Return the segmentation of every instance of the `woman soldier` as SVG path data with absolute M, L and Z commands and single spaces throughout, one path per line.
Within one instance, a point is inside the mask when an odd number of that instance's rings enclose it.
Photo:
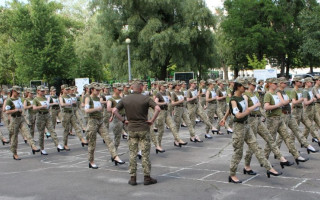
M 295 119 L 291 114 L 291 100 L 287 94 L 286 95 L 285 89 L 287 86 L 287 82 L 288 82 L 285 77 L 280 77 L 279 80 L 279 88 L 277 92 L 277 94 L 279 97 L 282 104 L 283 104 L 282 109 L 283 116 L 282 119 L 284 119 L 286 125 L 291 131 L 290 137 L 293 143 L 294 143 L 296 137 L 301 145 L 303 147 L 307 148 L 308 155 L 310 152 L 314 153 L 318 152 L 314 149 L 314 147 L 309 144 L 306 139 L 302 134 L 299 129 L 299 127 Z M 278 137 L 276 142 L 279 148 L 281 147 L 281 144 L 283 140 L 282 137 Z
M 264 98 L 265 92 L 264 84 L 264 80 L 260 79 L 258 82 L 257 91 L 259 95 L 259 100 L 262 104 Z
M 112 109 L 115 108 L 121 99 L 120 94 L 123 88 L 121 84 L 122 83 L 114 83 L 113 86 L 113 95 L 108 99 L 107 104 L 107 111 L 110 113 L 112 113 Z M 116 149 L 117 150 L 120 144 L 121 135 L 123 128 L 123 123 L 116 117 L 112 117 L 110 120 L 112 121 L 111 126 L 113 131 L 114 137 L 114 145 Z M 119 111 L 119 113 L 123 116 L 125 115 L 124 110 Z
M 218 133 L 218 130 L 212 125 L 207 116 L 202 106 L 199 104 L 198 99 L 199 95 L 196 89 L 196 87 L 197 83 L 195 79 L 190 79 L 192 80 L 189 80 L 190 87 L 186 94 L 187 100 L 187 107 L 189 115 L 189 117 L 193 126 L 194 127 L 195 127 L 195 123 L 196 115 L 200 116 L 200 117 L 204 122 L 207 126 L 211 127 L 212 134 L 213 133 Z
M 24 108 L 26 112 L 26 118 L 29 120 L 26 120 L 30 123 L 28 125 L 30 129 L 30 133 L 33 139 L 34 137 L 35 127 L 36 117 L 36 113 L 37 112 L 33 111 L 33 98 L 35 93 L 35 89 L 31 88 L 28 88 L 26 91 L 26 97 L 24 101 Z
M 106 143 L 107 146 L 112 157 L 111 158 L 112 161 L 115 162 L 115 165 L 120 164 L 124 164 L 125 162 L 121 160 L 118 156 L 116 152 L 116 150 L 112 141 L 110 138 L 108 131 L 104 123 L 103 114 L 103 109 L 98 96 L 100 92 L 101 88 L 100 88 L 99 84 L 95 84 L 91 86 L 90 85 L 89 92 L 90 96 L 86 97 L 85 100 L 85 111 L 88 115 L 87 135 L 88 139 L 89 168 L 96 169 L 98 169 L 98 167 L 94 162 L 94 153 L 96 145 L 96 137 L 97 133 L 99 133 Z
M 226 82 L 223 80 L 219 80 L 217 83 L 218 87 L 216 91 L 217 97 L 217 111 L 218 121 L 219 121 L 223 118 L 224 114 L 226 111 L 226 100 L 227 94 L 225 88 L 224 89 Z M 233 133 L 233 131 L 228 124 L 229 123 L 225 123 L 225 126 L 227 130 L 227 133 Z M 220 126 L 218 123 L 218 132 L 216 133 L 220 134 Z
M 202 142 L 204 141 L 200 140 L 199 136 L 195 135 L 195 131 L 193 127 L 190 119 L 186 109 L 184 105 L 184 101 L 185 103 L 183 92 L 180 91 L 180 90 L 182 83 L 178 83 L 180 82 L 176 83 L 173 83 L 173 90 L 174 90 L 171 95 L 171 99 L 172 105 L 174 109 L 174 119 L 177 131 L 178 133 L 181 126 L 181 122 L 183 119 L 189 129 L 190 137 L 190 141 L 193 142 Z
M 305 125 L 307 125 L 304 132 L 304 137 L 308 139 L 309 132 L 311 131 L 312 138 L 312 142 L 317 142 L 320 147 L 320 139 L 319 134 L 315 131 L 314 121 L 316 122 L 319 127 L 320 125 L 320 121 L 314 116 L 318 113 L 315 112 L 320 112 L 315 110 L 315 103 L 317 99 L 312 91 L 312 86 L 313 82 L 314 82 L 312 78 L 309 77 L 304 79 L 305 87 L 302 94 L 304 107 L 303 112 L 303 120 Z
M 285 165 L 286 166 L 290 166 L 294 164 L 293 163 L 286 160 L 282 155 L 274 140 L 262 120 L 261 106 L 257 106 L 248 116 L 248 121 L 255 136 L 256 138 L 258 133 L 264 140 L 265 140 L 266 144 L 270 147 L 272 151 L 280 161 L 280 164 L 283 169 Z M 256 84 L 255 80 L 253 79 L 249 79 L 248 82 L 249 86 L 245 93 L 243 93 L 244 100 L 245 99 L 248 103 L 248 107 L 252 107 L 256 104 L 261 104 L 259 100 L 259 96 L 258 92 L 255 92 Z M 253 153 L 250 149 L 248 149 L 245 156 L 245 163 L 244 174 L 252 175 L 256 175 L 256 173 L 251 169 L 250 165 Z
M 276 90 L 278 86 L 276 85 L 280 82 L 275 78 L 271 78 L 269 81 L 269 89 L 264 98 L 264 108 L 266 111 L 267 117 L 266 124 L 267 122 L 267 127 L 274 140 L 276 140 L 277 132 L 278 132 L 283 139 L 284 139 L 285 143 L 288 148 L 290 153 L 294 156 L 297 165 L 301 162 L 305 162 L 309 159 L 306 159 L 300 156 L 299 153 L 295 147 L 293 142 L 290 138 L 290 136 L 287 131 L 287 128 L 284 121 L 282 117 L 282 110 L 281 108 L 283 105 L 280 100 L 279 96 L 277 95 Z M 265 157 L 268 158 L 270 153 L 271 149 L 267 144 L 264 149 L 265 153 Z
M 82 147 L 84 147 L 84 145 L 88 145 L 88 144 L 82 135 L 82 131 L 80 127 L 76 117 L 73 111 L 73 110 L 72 106 L 75 105 L 76 107 L 76 98 L 73 102 L 72 99 L 73 98 L 69 95 L 70 87 L 67 86 L 69 85 L 62 85 L 61 88 L 62 95 L 59 97 L 59 101 L 62 108 L 62 124 L 64 128 L 63 140 L 64 142 L 64 148 L 66 151 L 70 151 L 70 149 L 68 146 L 68 136 L 71 129 L 74 128 L 76 132 L 76 134 L 81 142 Z
M 56 88 L 52 86 L 50 89 L 50 96 L 49 100 L 50 106 L 50 112 L 52 119 L 53 128 L 55 129 L 56 128 L 57 120 L 58 117 L 60 112 L 59 98 L 56 93 Z
M 245 87 L 248 87 L 247 81 L 239 78 L 240 79 L 236 80 L 230 101 L 229 109 L 228 111 L 220 123 L 224 125 L 227 118 L 231 112 L 234 116 L 234 132 L 232 136 L 232 143 L 234 148 L 234 152 L 232 156 L 230 167 L 230 171 L 229 182 L 236 183 L 243 183 L 236 176 L 237 167 L 240 162 L 242 158 L 244 141 L 246 142 L 250 150 L 255 153 L 258 160 L 267 170 L 267 175 L 270 179 L 270 175 L 277 176 L 281 175 L 282 173 L 277 172 L 263 155 L 261 148 L 259 147 L 254 134 L 248 121 L 248 115 L 262 104 L 258 103 L 248 108 L 248 102 L 244 99 L 242 95 L 245 91 Z
M 173 120 L 168 112 L 169 97 L 166 94 L 166 86 L 165 82 L 161 82 L 159 83 L 160 87 L 160 91 L 156 94 L 155 101 L 159 107 L 160 105 L 161 110 L 158 117 L 158 130 L 157 145 L 162 149 L 156 149 L 156 152 L 163 152 L 161 143 L 163 134 L 164 132 L 164 125 L 166 124 L 170 129 L 174 137 L 174 146 L 178 146 L 180 147 L 187 144 L 187 142 L 182 141 L 179 136 L 178 132 L 176 128 Z
M 36 148 L 35 144 L 31 135 L 30 136 L 30 131 L 26 123 L 24 118 L 22 117 L 22 113 L 23 105 L 20 98 L 19 97 L 21 90 L 22 89 L 18 86 L 13 86 L 11 91 L 10 96 L 6 101 L 5 107 L 6 113 L 11 115 L 11 119 L 9 127 L 9 129 L 12 133 L 12 137 L 10 138 L 11 142 L 11 148 L 10 148 L 13 154 L 13 159 L 16 160 L 22 160 L 18 157 L 17 153 L 18 139 L 18 134 L 20 130 L 24 138 L 26 138 L 28 142 L 32 149 L 32 153 L 35 154 L 35 152 L 39 152 L 41 150 Z
M 37 89 L 37 95 L 33 100 L 33 110 L 37 112 L 36 117 L 37 119 L 36 124 L 39 134 L 39 143 L 42 155 L 48 155 L 44 148 L 44 137 L 45 127 L 51 133 L 51 137 L 56 147 L 58 152 L 63 151 L 64 149 L 59 143 L 59 141 L 57 137 L 57 135 L 53 127 L 52 120 L 52 118 L 49 112 L 49 103 L 47 98 L 45 98 L 44 94 L 45 90 L 44 86 L 38 86 Z
M 214 119 L 215 114 L 217 114 L 217 95 L 214 88 L 215 84 L 216 84 L 215 81 L 211 80 L 209 80 L 208 83 L 208 89 L 206 92 L 206 99 L 207 115 L 209 119 L 209 120 L 212 124 Z M 207 124 L 206 126 L 206 131 L 205 138 L 212 139 L 212 136 L 209 134 L 210 128 Z M 219 132 L 216 133 L 219 134 Z

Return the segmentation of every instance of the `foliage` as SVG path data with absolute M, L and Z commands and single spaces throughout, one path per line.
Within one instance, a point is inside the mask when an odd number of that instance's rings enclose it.
M 246 56 L 248 60 L 248 66 L 252 67 L 252 69 L 265 69 L 265 67 L 267 64 L 267 62 L 266 55 L 263 55 L 263 59 L 262 57 L 261 62 L 258 58 L 254 53 L 252 56 L 252 58 L 248 55 L 246 55 Z

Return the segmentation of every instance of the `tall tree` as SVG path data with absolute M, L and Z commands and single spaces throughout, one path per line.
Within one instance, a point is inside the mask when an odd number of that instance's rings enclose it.
M 167 68 L 175 64 L 179 67 L 182 67 L 202 72 L 213 65 L 212 55 L 214 52 L 212 28 L 214 27 L 215 23 L 214 17 L 210 11 L 202 0 L 170 0 L 162 1 L 152 0 L 148 1 L 136 0 L 138 1 L 124 0 L 120 1 L 114 0 L 107 1 L 97 0 L 93 0 L 93 5 L 95 9 L 99 9 L 100 15 L 99 20 L 106 33 L 104 37 L 107 48 L 106 57 L 106 61 L 118 77 L 123 76 L 127 76 L 127 57 L 125 39 L 130 38 L 132 42 L 130 45 L 132 54 L 132 70 L 135 77 L 139 75 L 145 76 L 154 75 L 161 79 L 165 79 L 167 72 Z

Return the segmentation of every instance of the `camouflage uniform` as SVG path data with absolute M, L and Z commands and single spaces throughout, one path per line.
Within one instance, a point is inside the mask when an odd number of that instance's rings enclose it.
M 57 118 L 60 112 L 60 106 L 58 105 L 52 105 L 50 108 L 50 112 L 52 119 L 52 124 L 54 129 L 55 129 L 57 122 Z M 58 96 L 54 95 L 55 96 L 50 96 L 50 100 L 49 103 L 59 103 L 59 101 Z
M 36 116 L 36 112 L 32 110 L 34 109 L 32 107 L 26 111 L 26 118 L 29 120 L 27 120 L 29 124 L 28 125 L 30 129 L 30 133 L 33 139 L 34 137 L 35 128 Z M 25 101 L 27 102 L 27 106 L 28 106 L 32 105 L 33 101 L 33 98 L 26 98 Z
M 312 137 L 315 138 L 320 139 L 320 137 L 317 131 L 315 131 L 315 126 L 313 122 L 316 122 L 318 125 L 319 127 L 320 123 L 319 118 L 314 116 L 318 115 L 317 114 L 317 112 L 315 110 L 315 104 L 314 102 L 312 103 L 304 106 L 303 112 L 303 116 L 302 121 L 306 126 L 306 127 L 303 134 L 305 138 L 308 138 L 309 133 L 311 132 Z M 303 98 L 307 98 L 308 101 L 315 96 L 313 94 L 311 88 L 303 90 L 303 95 L 302 93 Z
M 100 135 L 104 140 L 113 159 L 117 156 L 117 155 L 115 147 L 110 137 L 107 129 L 104 123 L 103 115 L 102 111 L 98 111 L 88 114 L 88 117 L 89 115 L 87 128 L 88 146 L 88 158 L 89 162 L 94 162 L 94 155 L 96 144 L 96 138 L 98 132 Z M 89 99 L 89 107 L 90 109 L 98 107 L 101 107 L 100 98 L 98 97 L 94 97 L 88 96 L 90 97 L 85 97 Z
M 301 145 L 305 147 L 308 147 L 309 145 L 307 142 L 305 136 L 304 138 L 301 132 L 300 133 L 299 127 L 295 119 L 291 114 L 291 107 L 289 103 L 288 105 L 282 106 L 282 110 L 283 114 L 282 117 L 284 121 L 284 122 L 291 130 L 291 132 L 290 137 L 293 143 L 295 142 L 295 137 L 296 137 Z M 281 144 L 283 140 L 281 136 L 280 138 L 279 135 L 276 142 L 279 148 L 281 147 Z M 284 100 L 288 100 L 289 98 L 285 92 L 286 91 L 278 91 L 281 93 Z
M 293 158 L 298 158 L 299 154 L 295 147 L 290 135 L 287 131 L 287 128 L 284 121 L 281 116 L 282 116 L 282 112 L 281 108 L 275 108 L 277 109 L 267 111 L 267 117 L 266 124 L 267 122 L 267 127 L 274 140 L 276 140 L 277 132 L 278 132 L 284 141 L 289 150 L 289 152 L 295 157 Z M 280 100 L 276 93 L 274 91 L 273 93 L 269 92 L 265 95 L 264 99 L 264 103 L 268 103 L 271 105 L 276 105 Z M 265 157 L 268 158 L 270 153 L 271 149 L 267 144 L 264 149 L 265 153 Z
M 268 170 L 272 168 L 270 163 L 268 161 L 263 155 L 262 149 L 259 147 L 254 134 L 249 123 L 248 122 L 248 118 L 246 115 L 246 117 L 239 119 L 235 117 L 234 118 L 234 132 L 232 136 L 232 143 L 234 150 L 234 152 L 232 156 L 230 167 L 230 176 L 235 176 L 236 174 L 237 168 L 242 158 L 243 154 L 243 147 L 245 141 L 249 148 L 254 153 L 258 160 L 260 164 Z M 240 97 L 232 96 L 230 101 L 236 101 L 239 112 L 242 112 L 246 109 L 242 107 L 242 103 L 240 102 L 244 102 L 244 101 L 243 97 Z M 232 111 L 234 109 L 229 109 Z
M 206 104 L 206 89 L 207 91 L 205 84 L 204 86 L 200 86 L 199 88 L 199 92 L 201 95 L 199 100 L 201 101 L 199 102 L 202 107 L 204 107 Z M 202 83 L 206 83 L 206 81 L 202 80 L 201 79 L 200 84 Z
M 184 107 L 184 103 L 180 103 L 182 104 L 175 105 L 174 108 L 174 120 L 176 127 L 177 132 L 179 132 L 181 126 L 181 122 L 183 119 L 189 129 L 190 137 L 194 137 L 195 135 L 195 131 L 189 118 L 186 108 Z M 183 93 L 181 92 L 174 91 L 171 95 L 171 97 L 175 102 L 183 99 Z
M 207 115 L 210 122 L 213 123 L 215 114 L 217 115 L 217 100 L 214 100 L 207 102 Z M 214 89 L 208 89 L 209 95 L 209 99 L 215 98 L 216 97 L 216 93 Z M 209 132 L 211 129 L 211 127 L 207 125 L 206 126 L 206 133 L 210 133 Z
M 259 108 L 257 108 L 257 110 L 252 111 L 248 117 L 248 121 L 255 136 L 256 138 L 258 133 L 266 142 L 266 146 L 267 144 L 269 147 L 279 160 L 282 156 L 282 155 L 274 140 L 269 132 L 269 131 L 265 125 L 261 120 L 261 116 L 262 116 Z M 257 103 L 259 100 L 259 96 L 256 91 L 255 93 L 245 92 L 244 95 L 248 97 L 248 107 L 250 107 Z M 248 149 L 245 156 L 245 164 L 246 166 L 250 166 L 251 161 L 253 153 L 250 149 Z M 252 102 L 254 101 L 255 103 Z
M 11 143 L 11 145 L 10 149 L 15 156 L 17 154 L 18 140 L 18 134 L 20 130 L 22 134 L 22 135 L 28 142 L 31 147 L 31 148 L 35 149 L 36 147 L 32 137 L 30 133 L 30 131 L 23 117 L 21 112 L 18 111 L 14 113 L 11 113 L 11 121 L 9 127 L 9 129 L 12 134 L 10 139 Z M 5 109 L 6 111 L 18 109 L 22 109 L 23 105 L 20 98 L 15 98 L 17 99 L 12 98 L 8 98 L 6 102 Z M 19 91 L 19 87 L 15 86 L 12 87 L 17 91 Z
M 194 128 L 196 123 L 195 121 L 196 117 L 197 114 L 203 120 L 206 125 L 212 128 L 212 125 L 208 118 L 208 117 L 205 112 L 202 106 L 198 103 L 198 99 L 193 99 L 195 100 L 189 101 L 187 103 L 187 107 L 189 115 L 190 120 Z M 197 95 L 197 90 L 195 90 L 189 89 L 187 92 L 187 98 L 192 98 Z
M 226 99 L 220 99 L 222 100 L 217 100 L 217 110 L 218 122 L 219 122 L 220 122 L 222 118 L 223 118 L 226 111 Z M 216 91 L 217 96 L 221 97 L 226 96 L 226 91 L 221 89 L 219 86 L 218 89 Z M 226 129 L 230 129 L 230 127 L 228 123 L 226 121 L 225 126 Z M 219 123 L 218 123 L 217 128 L 219 130 L 220 130 L 220 126 Z M 220 80 L 220 83 L 224 83 L 223 81 L 221 82 Z
M 129 141 L 128 141 L 130 153 L 130 157 L 129 172 L 131 176 L 136 176 L 137 166 L 136 158 L 139 148 L 142 150 L 142 165 L 144 172 L 144 176 L 150 176 L 151 170 L 151 163 L 149 159 L 149 155 L 151 147 L 149 131 L 132 131 L 128 130 L 129 136 Z
M 162 105 L 160 106 L 161 110 L 158 117 L 158 134 L 157 141 L 159 146 L 161 146 L 162 136 L 163 138 L 164 128 L 165 124 L 169 127 L 174 137 L 175 141 L 179 141 L 180 139 L 176 126 L 168 111 L 168 106 L 166 105 Z M 159 99 L 159 103 L 167 102 L 168 104 L 169 100 L 165 93 L 158 92 L 157 96 L 155 97 Z
M 114 137 L 114 143 L 116 150 L 117 150 L 120 144 L 120 141 L 123 128 L 123 123 L 116 117 L 114 117 L 112 122 L 111 125 L 113 131 Z M 121 99 L 121 97 L 117 97 L 113 96 L 107 101 L 110 101 L 111 103 L 111 108 L 117 107 L 116 106 Z M 121 109 L 120 114 L 124 116 L 124 110 L 122 110 Z
M 57 135 L 53 127 L 52 120 L 52 118 L 49 112 L 49 105 L 48 100 L 44 97 L 38 97 L 38 96 L 33 99 L 33 105 L 36 106 L 42 106 L 47 105 L 47 108 L 41 108 L 41 109 L 37 111 L 36 117 L 37 119 L 36 124 L 39 134 L 39 141 L 40 149 L 43 150 L 44 150 L 44 139 L 45 127 L 50 133 L 52 138 L 55 145 L 56 146 L 60 145 L 58 140 Z

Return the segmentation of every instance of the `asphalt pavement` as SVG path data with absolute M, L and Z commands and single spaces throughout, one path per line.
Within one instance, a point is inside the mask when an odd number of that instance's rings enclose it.
M 20 133 L 19 139 L 18 153 L 22 161 L 14 161 L 8 145 L 0 146 L 0 200 L 13 200 L 17 199 L 26 200 L 77 199 L 81 200 L 104 199 L 117 200 L 128 199 L 133 200 L 137 199 L 154 200 L 192 200 L 199 199 L 204 200 L 233 199 L 285 199 L 309 199 L 320 199 L 320 153 L 308 155 L 306 149 L 302 149 L 296 140 L 296 146 L 303 156 L 310 158 L 308 162 L 281 169 L 279 161 L 270 156 L 270 161 L 276 170 L 283 172 L 283 176 L 267 178 L 265 169 L 261 167 L 256 158 L 252 160 L 252 169 L 259 174 L 253 176 L 245 175 L 242 173 L 244 161 L 242 160 L 239 166 L 237 176 L 244 182 L 240 184 L 228 183 L 230 161 L 233 150 L 231 143 L 232 134 L 216 135 L 210 140 L 204 138 L 205 126 L 202 122 L 196 125 L 196 131 L 204 141 L 203 143 L 190 143 L 189 138 L 188 128 L 181 128 L 180 132 L 181 138 L 189 143 L 181 148 L 173 146 L 173 136 L 169 130 L 165 130 L 163 141 L 163 147 L 167 152 L 156 154 L 154 145 L 152 147 L 150 157 L 152 164 L 152 176 L 158 180 L 157 185 L 143 186 L 143 172 L 141 166 L 141 160 L 138 160 L 138 186 L 131 186 L 127 184 L 130 176 L 128 172 L 128 164 L 129 154 L 127 141 L 122 138 L 118 152 L 122 160 L 127 162 L 123 165 L 115 166 L 110 159 L 110 155 L 101 137 L 97 135 L 97 144 L 95 160 L 100 169 L 94 170 L 88 168 L 88 156 L 87 147 L 82 147 L 80 142 L 76 136 L 69 136 L 69 144 L 71 151 L 58 153 L 51 139 L 45 139 L 45 148 L 49 155 L 45 156 L 38 154 L 32 155 L 31 149 L 23 140 Z M 294 159 L 283 144 L 281 150 L 284 156 L 292 162 Z M 62 127 L 60 123 L 57 128 L 60 143 L 62 143 Z M 8 130 L 4 127 L 0 127 L 6 138 L 8 138 Z M 263 149 L 265 143 L 258 135 L 258 142 Z M 318 145 L 313 142 L 314 148 L 319 149 Z M 310 143 L 312 138 L 307 138 Z M 38 133 L 34 139 L 38 139 Z

